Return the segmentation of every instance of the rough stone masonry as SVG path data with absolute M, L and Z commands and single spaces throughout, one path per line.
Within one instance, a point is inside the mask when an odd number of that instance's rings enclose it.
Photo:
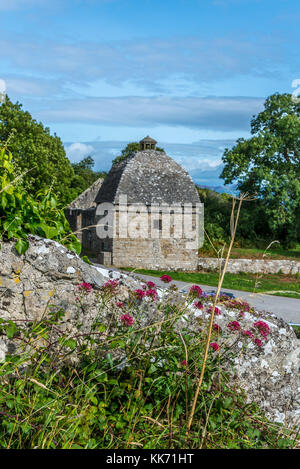
M 84 331 L 88 333 L 90 325 L 99 313 L 99 299 L 97 294 L 102 285 L 110 278 L 119 278 L 121 283 L 116 301 L 124 301 L 130 289 L 141 288 L 141 282 L 129 276 L 86 264 L 82 259 L 56 242 L 36 237 L 30 235 L 29 240 L 30 245 L 28 251 L 22 256 L 17 255 L 13 242 L 2 243 L 0 254 L 0 318 L 7 320 L 27 320 L 40 319 L 45 312 L 50 301 L 53 306 L 63 309 L 66 313 L 64 322 L 56 326 L 72 336 L 78 332 L 76 328 L 78 320 L 82 322 Z M 244 318 L 239 320 L 244 328 L 249 328 L 253 321 L 262 320 L 269 326 L 270 333 L 263 347 L 260 348 L 251 343 L 242 353 L 241 341 L 237 339 L 236 346 L 237 357 L 234 362 L 234 383 L 244 389 L 250 401 L 257 402 L 265 412 L 268 417 L 274 421 L 287 423 L 290 427 L 299 425 L 300 411 L 300 399 L 299 376 L 300 352 L 299 341 L 289 325 L 274 315 L 256 311 L 247 313 Z M 167 300 L 177 305 L 185 301 L 182 292 L 173 292 L 166 296 L 166 290 L 159 290 L 159 300 L 153 301 L 148 298 L 142 302 L 143 320 L 145 325 L 152 323 L 161 317 L 160 302 Z M 199 325 L 199 319 L 205 323 L 209 317 L 206 309 L 212 304 L 208 302 L 202 311 L 191 305 L 178 327 L 189 327 L 194 332 Z M 75 300 L 78 282 L 87 282 L 93 286 L 93 290 L 88 296 L 87 307 L 80 318 L 77 317 L 78 311 Z M 220 313 L 217 318 L 220 326 L 225 330 L 229 322 L 236 319 L 237 311 L 228 306 L 220 305 Z M 15 347 L 13 340 L 8 340 L 1 336 L 0 341 L 0 359 L 3 359 L 8 351 L 12 353 Z M 110 317 L 111 309 L 103 310 L 103 320 Z

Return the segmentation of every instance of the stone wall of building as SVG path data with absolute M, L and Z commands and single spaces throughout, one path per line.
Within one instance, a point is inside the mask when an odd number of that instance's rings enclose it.
M 294 275 L 296 274 L 300 274 L 300 262 L 291 260 L 279 260 L 245 259 L 230 259 L 227 268 L 227 272 L 232 273 L 246 272 L 251 273 L 277 273 L 290 274 Z M 219 260 L 215 258 L 200 258 L 198 262 L 198 270 L 215 271 L 219 271 Z M 225 261 L 224 258 L 221 262 L 222 268 Z
M 142 268 L 152 270 L 197 270 L 197 250 L 186 249 L 186 240 L 173 240 L 173 241 L 161 239 L 144 239 L 136 240 L 128 238 L 114 240 L 113 259 L 113 264 L 117 267 L 131 267 Z
M 173 214 L 168 217 L 167 226 L 169 222 L 170 235 L 164 231 L 166 228 L 166 220 L 163 215 L 146 213 L 145 218 L 146 226 L 140 237 L 121 237 L 118 229 L 120 216 L 118 211 L 115 213 L 114 224 L 113 253 L 112 258 L 113 265 L 120 267 L 133 267 L 154 270 L 158 269 L 167 270 L 196 270 L 198 263 L 198 235 L 199 231 L 196 226 L 198 213 L 198 209 L 194 209 L 193 213 L 194 227 L 194 231 L 190 233 L 190 237 L 185 234 L 182 225 L 182 237 L 175 237 L 175 226 L 183 223 L 182 215 Z M 128 213 L 128 226 L 133 230 L 130 220 L 130 217 Z M 153 222 L 157 222 L 157 229 L 153 230 Z

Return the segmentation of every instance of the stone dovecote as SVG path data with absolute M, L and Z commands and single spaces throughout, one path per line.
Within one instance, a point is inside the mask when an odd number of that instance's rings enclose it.
M 108 175 L 99 186 L 97 193 L 91 188 L 91 198 L 86 194 L 70 205 L 66 215 L 72 222 L 72 228 L 75 232 L 74 216 L 80 225 L 83 250 L 101 263 L 118 267 L 131 267 L 188 270 L 196 270 L 198 262 L 199 213 L 200 203 L 197 190 L 188 172 L 165 153 L 155 149 L 156 141 L 147 136 L 140 143 L 142 149 L 129 155 L 123 160 L 113 165 Z M 90 207 L 85 206 L 81 208 L 78 204 L 82 200 L 86 201 L 88 198 Z M 145 144 L 154 146 L 154 148 L 145 148 Z M 186 220 L 190 220 L 188 230 Z M 76 212 L 72 218 L 72 210 Z M 107 231 L 103 230 L 106 223 Z M 100 228 L 96 228 L 97 223 Z

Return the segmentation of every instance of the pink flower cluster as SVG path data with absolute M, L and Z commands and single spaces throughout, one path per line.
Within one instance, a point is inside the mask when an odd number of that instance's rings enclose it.
M 228 323 L 227 327 L 232 331 L 239 331 L 241 328 L 241 326 L 239 322 L 237 321 L 232 321 Z
M 192 285 L 194 286 L 190 287 L 190 290 L 189 290 L 192 295 L 193 293 L 193 296 L 200 297 L 202 294 L 202 289 L 197 285 Z
M 222 330 L 221 326 L 219 324 L 215 323 L 213 325 L 213 329 L 218 332 L 221 332 Z
M 215 307 L 214 314 L 217 315 L 221 315 L 221 310 L 217 307 Z M 213 308 L 211 305 L 207 310 L 208 313 L 212 313 Z
M 253 325 L 259 332 L 261 336 L 265 339 L 267 339 L 267 337 L 270 333 L 270 329 L 268 325 L 264 321 L 258 320 L 260 321 L 256 321 Z
M 254 339 L 254 335 L 252 331 L 250 330 L 243 330 L 242 333 L 244 336 L 248 336 L 249 338 Z
M 142 299 L 145 297 L 149 297 L 155 300 L 159 297 L 158 296 L 155 283 L 151 281 L 148 281 L 143 287 L 143 289 L 138 289 L 134 291 L 134 292 L 138 299 Z
M 196 307 L 198 309 L 203 309 L 204 306 L 203 305 L 201 301 L 195 301 L 194 303 L 194 307 Z
M 134 289 L 134 293 L 138 299 L 142 299 L 144 298 L 146 294 L 145 290 L 139 289 L 135 290 Z
M 210 347 L 214 349 L 213 350 L 217 351 L 221 348 L 220 347 L 216 342 L 214 342 L 210 344 Z
M 254 339 L 254 344 L 255 342 L 257 346 L 258 344 L 258 347 L 262 347 L 263 344 L 261 340 L 257 338 Z
M 120 284 L 119 280 L 115 279 L 113 280 L 108 280 L 101 288 L 106 291 L 115 292 L 116 289 Z
M 157 293 L 158 292 L 154 289 L 149 289 L 145 291 L 146 295 L 146 296 L 152 298 L 154 300 L 156 300 L 158 296 Z
M 169 275 L 165 274 L 161 276 L 160 279 L 162 281 L 165 283 L 169 283 L 173 280 L 172 279 Z
M 253 341 L 258 347 L 262 347 L 263 343 L 261 339 L 257 337 L 255 337 L 255 332 L 257 332 L 261 335 L 264 340 L 267 340 L 267 338 L 270 333 L 270 329 L 268 325 L 263 321 L 260 320 L 253 323 L 252 330 L 243 330 L 242 333 L 243 335 L 248 337 L 253 340 Z
M 92 286 L 89 283 L 83 282 L 78 285 L 78 290 L 87 294 L 91 292 L 93 290 Z
M 122 321 L 124 325 L 129 327 L 133 325 L 134 321 L 133 317 L 128 314 L 123 314 L 120 319 Z
M 149 281 L 145 284 L 151 289 L 155 289 L 156 288 L 156 284 L 154 282 L 150 281 Z
M 225 305 L 231 308 L 238 309 L 242 309 L 239 314 L 242 316 L 243 316 L 245 311 L 249 312 L 251 308 L 249 304 L 245 301 L 243 301 L 236 299 L 225 299 L 224 302 Z

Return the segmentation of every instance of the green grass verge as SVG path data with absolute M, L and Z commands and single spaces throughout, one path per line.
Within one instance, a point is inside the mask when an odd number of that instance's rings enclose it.
M 226 273 L 222 287 L 225 288 L 245 291 L 250 292 L 265 293 L 276 292 L 272 295 L 290 297 L 300 299 L 300 277 L 296 276 L 280 274 L 264 274 L 264 276 L 254 274 L 244 273 L 236 274 Z M 157 271 L 142 269 L 125 269 L 128 270 L 133 270 L 137 273 L 154 276 L 160 276 L 164 274 L 170 275 L 174 280 L 197 284 L 202 284 L 212 286 L 217 286 L 218 282 L 218 273 L 210 272 L 206 273 L 194 272 L 179 272 Z
M 292 326 L 296 335 L 299 340 L 300 338 L 300 326 Z
M 266 257 L 263 256 L 265 252 L 265 248 L 256 248 L 234 247 L 232 250 L 230 258 L 235 259 L 245 258 L 249 259 L 262 259 L 279 260 L 283 259 L 296 260 L 300 261 L 300 243 L 295 248 L 291 249 L 285 249 L 277 244 L 273 244 L 266 254 Z M 208 249 L 199 249 L 199 257 L 216 257 L 216 253 L 212 250 Z M 226 250 L 225 253 L 226 256 Z

